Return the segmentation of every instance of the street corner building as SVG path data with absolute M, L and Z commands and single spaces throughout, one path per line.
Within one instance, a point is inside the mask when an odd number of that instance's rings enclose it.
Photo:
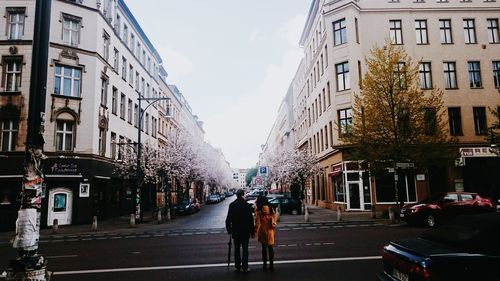
M 361 81 L 367 70 L 365 59 L 375 45 L 382 46 L 387 42 L 402 48 L 418 64 L 420 89 L 424 91 L 439 89 L 443 90 L 444 116 L 448 136 L 457 140 L 453 145 L 458 156 L 455 165 L 424 171 L 413 169 L 413 163 L 400 163 L 397 183 L 400 191 L 399 198 L 407 203 L 419 201 L 434 193 L 454 190 L 476 192 L 485 197 L 493 198 L 500 193 L 500 156 L 493 140 L 488 140 L 489 128 L 499 121 L 498 116 L 490 111 L 500 109 L 500 49 L 499 24 L 500 6 L 497 0 L 472 0 L 468 1 L 452 0 L 390 0 L 386 1 L 372 0 L 359 1 L 345 0 L 312 0 L 300 41 L 304 54 L 288 90 L 278 110 L 278 114 L 261 154 L 261 164 L 265 164 L 266 155 L 278 154 L 286 150 L 297 149 L 307 151 L 316 157 L 321 172 L 305 181 L 305 202 L 327 208 L 351 211 L 384 211 L 395 204 L 395 176 L 393 168 L 376 176 L 370 174 L 367 166 L 362 159 L 349 158 L 350 148 L 341 142 L 341 136 L 347 133 L 353 122 L 354 96 L 361 91 Z
M 116 161 L 120 161 L 124 151 L 137 143 L 138 123 L 141 119 L 142 143 L 159 148 L 167 142 L 167 133 L 187 128 L 197 138 L 203 138 L 202 122 L 192 113 L 187 102 L 175 85 L 168 85 L 162 59 L 123 0 L 88 1 L 84 0 L 52 0 L 50 30 L 50 35 L 44 129 L 44 153 L 49 158 L 43 161 L 44 184 L 41 226 L 50 226 L 56 218 L 60 225 L 90 223 L 93 216 L 103 219 L 129 214 L 133 206 L 132 197 L 135 180 L 121 177 L 114 172 Z M 0 225 L 2 229 L 14 229 L 19 204 L 17 198 L 21 188 L 28 113 L 32 48 L 36 1 L 1 0 L 0 11 L 5 16 L 0 19 L 0 133 Z M 144 185 L 142 192 L 142 200 L 146 210 L 156 202 L 156 189 L 154 185 Z M 157 98 L 160 102 L 154 104 L 148 100 L 140 105 L 139 98 Z

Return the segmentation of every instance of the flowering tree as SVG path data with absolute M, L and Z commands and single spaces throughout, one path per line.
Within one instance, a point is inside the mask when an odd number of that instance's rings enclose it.
M 273 156 L 269 159 L 270 173 L 270 180 L 280 184 L 289 184 L 292 197 L 303 199 L 304 198 L 305 180 L 309 177 L 318 173 L 319 169 L 315 157 L 306 151 L 296 150 L 286 151 L 278 156 Z
M 150 144 L 146 144 L 141 151 L 141 159 L 142 181 L 145 183 L 149 183 L 156 184 L 159 180 L 159 168 L 158 164 L 161 159 L 158 156 L 158 151 L 151 146 Z M 115 165 L 114 173 L 122 177 L 127 179 L 135 177 L 137 173 L 137 157 L 136 148 L 131 146 L 120 147 L 120 159 L 116 160 Z

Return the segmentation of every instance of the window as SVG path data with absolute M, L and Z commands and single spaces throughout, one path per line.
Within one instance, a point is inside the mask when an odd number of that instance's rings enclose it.
M 475 20 L 473 19 L 464 19 L 463 21 L 464 31 L 465 43 L 468 44 L 476 44 L 475 24 Z
M 126 99 L 125 95 L 122 93 L 121 92 L 120 108 L 120 118 L 125 119 L 125 108 L 126 104 L 125 106 Z
M 460 108 L 456 107 L 449 107 L 448 110 L 449 125 L 450 133 L 453 136 L 463 135 L 462 130 L 461 116 L 461 112 Z
M 99 139 L 98 154 L 101 156 L 105 156 L 106 138 L 106 130 L 103 128 L 99 128 Z
M 18 40 L 23 38 L 24 32 L 25 12 L 25 8 L 7 8 L 8 17 L 7 21 L 8 27 L 8 39 L 11 40 Z
M 109 51 L 110 41 L 110 37 L 104 30 L 103 35 L 103 57 L 107 62 L 109 58 Z
M 339 132 L 341 135 L 348 134 L 351 132 L 352 128 L 352 109 L 348 108 L 350 109 L 346 109 L 340 110 L 338 111 L 339 127 Z
M 74 97 L 81 97 L 81 69 L 70 67 L 68 66 L 56 65 L 55 70 L 55 77 L 54 86 L 55 84 L 54 93 L 57 95 L 69 96 Z
M 140 77 L 139 72 L 136 71 L 135 76 L 135 90 L 139 92 L 140 90 Z
M 132 54 L 136 53 L 135 52 L 135 36 L 132 32 L 131 34 L 130 41 L 130 49 Z
M 394 76 L 396 81 L 397 81 L 399 89 L 405 89 L 406 87 L 406 67 L 404 62 L 399 62 L 395 65 Z
M 122 57 L 122 79 L 126 81 L 127 75 L 127 61 L 125 57 Z
M 4 75 L 3 86 L 6 92 L 15 92 L 20 91 L 22 71 L 22 57 L 3 57 L 3 65 Z
M 486 112 L 485 107 L 473 107 L 474 126 L 476 135 L 486 135 L 487 133 L 486 114 Z
M 340 91 L 350 89 L 350 84 L 349 69 L 348 62 L 343 62 L 345 63 L 336 64 L 335 66 L 336 70 L 337 84 L 337 91 Z
M 132 64 L 130 64 L 129 67 L 129 85 L 133 85 L 134 81 L 134 68 Z
M 56 130 L 56 149 L 59 151 L 72 151 L 73 147 L 73 137 L 74 123 L 73 121 L 65 120 L 59 120 L 57 121 Z
M 442 44 L 451 44 L 453 43 L 451 25 L 451 20 L 447 19 L 442 19 L 444 20 L 439 20 L 440 33 L 441 41 Z
M 138 106 L 136 103 L 134 106 L 134 126 L 137 127 L 139 123 L 139 113 Z
M 145 93 L 145 79 L 143 78 L 141 78 L 141 88 L 140 92 L 143 96 Z
M 127 118 L 129 123 L 132 124 L 133 112 L 132 113 L 133 108 L 131 107 L 133 107 L 133 103 L 131 99 L 128 99 L 128 112 L 127 117 L 129 118 Z
M 457 85 L 456 68 L 455 62 L 444 62 L 444 67 L 445 81 L 445 88 L 448 89 L 457 89 Z
M 118 72 L 119 66 L 119 51 L 115 48 L 114 50 L 113 65 L 115 71 Z
M 431 63 L 429 62 L 423 62 L 419 64 L 420 84 L 421 89 L 432 89 L 432 82 L 431 67 Z
M 116 133 L 112 132 L 111 132 L 111 136 L 110 149 L 110 155 L 111 159 L 116 159 Z
M 333 24 L 334 38 L 334 46 L 340 45 L 346 43 L 347 43 L 346 24 L 346 20 L 344 19 L 340 19 L 342 20 L 335 21 Z
M 468 62 L 469 80 L 470 88 L 481 88 L 481 82 L 480 67 L 480 63 L 476 61 L 471 61 L 473 62 Z
M 2 123 L 1 151 L 14 151 L 16 146 L 18 133 L 18 123 L 17 121 L 9 120 L 4 120 Z
M 389 21 L 390 27 L 390 36 L 392 44 L 394 44 L 398 45 L 403 44 L 402 29 L 401 24 L 401 20 L 391 20 Z
M 145 115 L 145 133 L 148 134 L 149 134 L 149 115 L 147 112 Z
M 157 132 L 157 122 L 156 118 L 152 117 L 152 131 L 151 133 L 153 137 L 156 137 L 157 136 L 156 132 L 157 134 L 156 130 Z
M 332 105 L 331 104 L 331 93 L 330 84 L 331 83 L 327 82 L 327 92 L 328 102 L 328 106 Z
M 437 113 L 435 108 L 425 108 L 424 111 L 424 130 L 425 134 L 431 136 L 431 135 L 435 135 L 437 131 Z
M 81 22 L 81 18 L 65 14 L 63 16 L 63 42 L 66 44 L 73 46 L 77 46 L 79 43 L 80 30 Z
M 128 27 L 129 26 L 125 25 L 124 24 L 123 37 L 122 39 L 125 45 L 128 45 Z
M 116 33 L 119 34 L 120 34 L 121 28 L 121 18 L 119 14 L 117 12 L 116 14 L 115 25 L 114 25 Z
M 425 20 L 417 20 L 415 21 L 416 39 L 416 43 L 419 44 L 428 44 L 428 38 L 427 25 L 427 21 Z
M 117 113 L 117 101 L 118 91 L 116 87 L 113 87 L 112 92 L 112 113 L 116 115 Z
M 125 139 L 124 136 L 119 136 L 118 151 L 117 159 L 120 160 L 122 159 L 124 152 L 123 144 L 125 143 Z
M 499 23 L 498 19 L 487 19 L 488 37 L 489 43 L 496 44 L 496 43 L 500 43 L 499 34 Z
M 500 61 L 493 61 L 492 64 L 493 71 L 494 83 L 496 88 L 500 88 Z
M 107 107 L 107 102 L 108 84 L 108 79 L 105 77 L 101 77 L 101 104 L 102 106 Z

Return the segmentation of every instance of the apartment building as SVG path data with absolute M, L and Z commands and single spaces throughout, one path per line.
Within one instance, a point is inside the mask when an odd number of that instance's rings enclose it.
M 306 199 L 310 203 L 329 208 L 340 207 L 345 210 L 383 210 L 394 204 L 394 174 L 389 173 L 384 177 L 370 177 L 366 168 L 357 161 L 347 161 L 346 156 L 347 149 L 339 140 L 339 136 L 345 133 L 352 121 L 353 94 L 360 93 L 360 79 L 366 70 L 364 59 L 375 45 L 383 45 L 387 40 L 404 48 L 409 55 L 419 62 L 420 85 L 423 90 L 439 88 L 444 91 L 444 103 L 448 114 L 449 134 L 458 139 L 457 151 L 463 156 L 457 160 L 457 165 L 443 170 L 431 170 L 423 174 L 410 168 L 399 175 L 399 181 L 404 184 L 402 196 L 405 202 L 416 202 L 431 193 L 448 190 L 461 190 L 477 192 L 488 198 L 500 184 L 500 158 L 489 150 L 490 144 L 486 140 L 487 128 L 496 121 L 489 109 L 497 109 L 500 105 L 498 90 L 500 86 L 500 47 L 499 26 L 500 4 L 494 0 L 396 0 L 385 1 L 313 0 L 299 44 L 304 48 L 304 57 L 292 82 L 294 86 L 295 148 L 307 149 L 316 156 L 322 172 L 308 181 Z
M 54 218 L 59 219 L 59 225 L 90 222 L 95 214 L 101 219 L 129 213 L 132 207 L 132 193 L 133 183 L 131 179 L 119 179 L 114 172 L 114 161 L 120 161 L 126 148 L 134 148 L 137 142 L 139 122 L 141 122 L 141 144 L 157 148 L 159 131 L 166 137 L 165 130 L 178 126 L 177 120 L 165 118 L 177 114 L 172 111 L 171 102 L 164 101 L 156 103 L 144 100 L 139 104 L 139 98 L 154 98 L 172 96 L 171 101 L 176 99 L 168 90 L 165 80 L 167 75 L 160 56 L 123 0 L 86 1 L 82 0 L 52 0 L 48 77 L 45 116 L 44 150 L 48 158 L 44 163 L 45 183 L 41 225 L 51 225 Z M 0 22 L 1 89 L 0 97 L 1 146 L 0 179 L 1 221 L 11 225 L 16 217 L 17 206 L 15 202 L 22 179 L 23 171 L 24 144 L 27 124 L 32 45 L 34 24 L 35 1 L 4 0 L 0 2 L 0 10 L 6 15 Z M 143 187 L 143 201 L 146 208 L 153 204 L 150 199 L 156 191 L 154 186 Z

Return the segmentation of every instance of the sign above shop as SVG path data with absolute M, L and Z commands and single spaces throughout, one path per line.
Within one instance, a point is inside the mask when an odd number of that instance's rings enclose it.
M 74 163 L 55 163 L 49 167 L 49 173 L 56 174 L 61 174 L 66 175 L 70 174 L 71 175 L 78 174 L 78 164 Z
M 470 147 L 468 148 L 460 148 L 459 150 L 462 157 L 498 157 L 497 155 L 492 152 L 491 152 L 489 147 Z

